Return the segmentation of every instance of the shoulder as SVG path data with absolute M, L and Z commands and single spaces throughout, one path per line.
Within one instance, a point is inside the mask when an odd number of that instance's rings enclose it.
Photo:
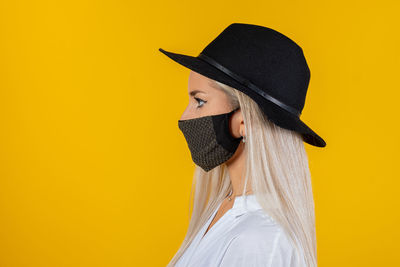
M 295 259 L 295 251 L 281 226 L 273 221 L 263 219 L 259 216 L 250 216 L 245 220 L 249 220 L 246 228 L 236 235 L 231 241 L 223 257 L 221 266 L 229 266 L 233 267 L 240 266 L 244 266 L 248 267 L 253 266 L 272 266 L 276 267 L 293 266 Z
M 237 243 L 242 243 L 248 241 L 253 243 L 264 242 L 270 242 L 279 235 L 282 229 L 278 223 L 271 217 L 262 210 L 261 209 L 255 211 L 249 212 L 237 218 L 239 221 L 235 227 L 234 231 L 235 239 Z
M 277 242 L 282 232 L 282 228 L 276 222 L 265 216 L 261 213 L 253 213 L 242 220 L 238 226 L 237 234 L 232 241 L 232 245 L 237 246 L 243 246 L 247 248 L 252 247 L 267 247 L 272 246 L 274 242 Z
M 256 255 L 260 255 L 269 257 L 273 253 L 275 248 L 280 242 L 284 241 L 282 238 L 283 230 L 280 226 L 276 224 L 272 224 L 268 225 L 257 222 L 253 218 L 253 221 L 245 225 L 246 228 L 242 229 L 231 241 L 226 252 L 234 254 L 238 256 Z

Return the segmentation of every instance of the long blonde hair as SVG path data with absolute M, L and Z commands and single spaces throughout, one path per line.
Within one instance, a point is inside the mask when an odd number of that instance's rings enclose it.
M 242 194 L 246 192 L 249 177 L 251 177 L 251 186 L 256 198 L 266 213 L 282 226 L 297 253 L 298 258 L 303 257 L 306 266 L 312 267 L 317 266 L 315 222 L 314 205 L 311 181 L 307 155 L 302 137 L 299 133 L 282 128 L 271 122 L 252 99 L 240 91 L 217 81 L 210 80 L 228 95 L 232 108 L 240 106 L 245 126 L 246 142 L 243 150 L 246 155 L 244 188 Z M 203 171 L 200 167 L 196 166 L 194 173 L 189 206 L 190 221 L 186 235 L 179 249 L 171 260 L 168 266 L 174 266 L 195 237 L 198 232 L 220 203 L 232 189 L 226 164 L 224 163 L 208 172 Z M 193 209 L 190 217 L 190 206 L 193 201 Z

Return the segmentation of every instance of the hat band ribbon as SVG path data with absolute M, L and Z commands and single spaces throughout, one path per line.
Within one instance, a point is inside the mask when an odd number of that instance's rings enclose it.
M 298 117 L 300 116 L 301 112 L 294 108 L 289 106 L 268 94 L 252 83 L 248 80 L 236 74 L 223 66 L 217 62 L 215 60 L 204 54 L 200 53 L 197 58 L 199 58 L 210 64 L 220 70 L 240 83 L 251 89 L 255 92 L 262 96 L 264 98 L 272 102 L 291 113 Z

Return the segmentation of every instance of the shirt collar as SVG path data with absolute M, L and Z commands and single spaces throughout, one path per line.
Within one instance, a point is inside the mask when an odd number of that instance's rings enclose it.
M 254 211 L 262 209 L 261 205 L 259 203 L 256 198 L 255 194 L 252 194 L 248 195 L 236 196 L 234 199 L 234 203 L 232 207 L 231 211 L 234 215 L 236 217 L 240 216 L 247 212 Z

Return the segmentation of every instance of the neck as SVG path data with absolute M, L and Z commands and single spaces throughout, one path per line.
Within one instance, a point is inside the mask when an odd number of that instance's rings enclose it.
M 226 162 L 227 167 L 232 186 L 232 196 L 241 195 L 243 194 L 244 184 L 245 180 L 244 182 L 245 167 L 246 157 L 244 151 L 243 143 L 241 142 L 237 150 L 230 160 Z M 251 194 L 252 190 L 250 180 L 247 182 L 246 193 L 247 194 Z

